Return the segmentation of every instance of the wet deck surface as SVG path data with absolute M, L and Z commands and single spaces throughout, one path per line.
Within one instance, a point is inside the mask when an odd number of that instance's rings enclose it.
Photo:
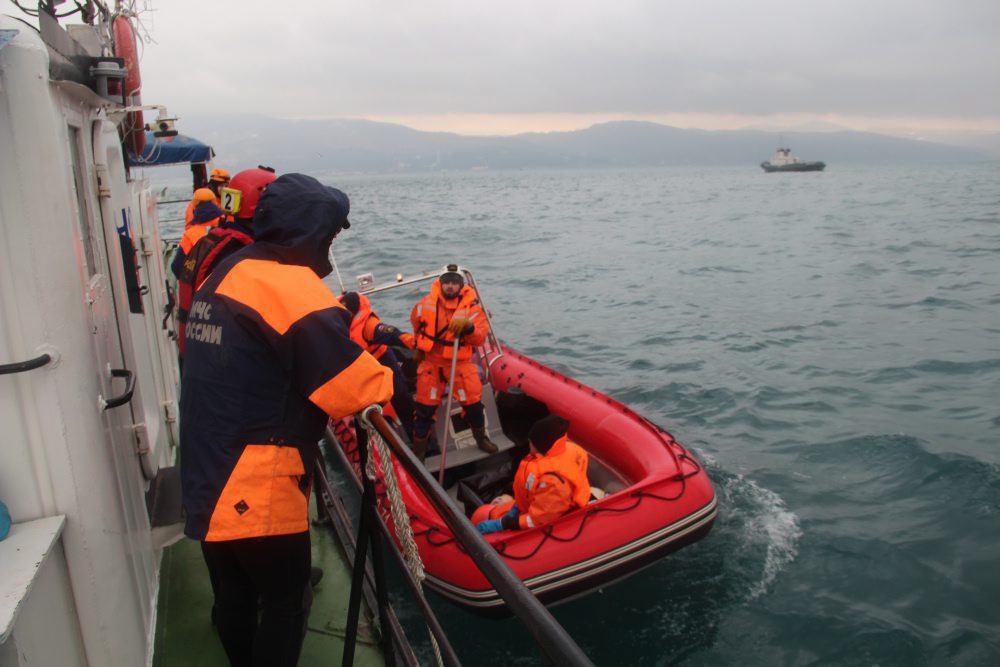
M 155 650 L 153 662 L 154 667 L 171 667 L 175 665 L 215 667 L 228 665 L 222 646 L 210 621 L 212 594 L 206 568 L 198 542 L 184 538 L 164 551 L 162 563 Z M 336 543 L 326 529 L 314 527 L 312 531 L 312 549 L 313 563 L 324 569 L 324 577 L 314 591 L 314 600 L 308 624 L 308 630 L 299 664 L 304 667 L 341 664 L 351 581 L 351 572 Z M 369 624 L 369 616 L 366 609 L 362 616 L 354 665 L 384 665 L 381 651 L 374 642 L 374 634 Z

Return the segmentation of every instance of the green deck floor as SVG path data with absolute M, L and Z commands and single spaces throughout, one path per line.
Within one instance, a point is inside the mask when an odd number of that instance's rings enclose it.
M 212 595 L 207 571 L 198 542 L 185 538 L 164 551 L 162 562 L 155 649 L 153 667 L 170 667 L 174 665 L 216 667 L 228 664 L 218 636 L 210 622 Z M 341 664 L 351 580 L 351 571 L 334 539 L 326 529 L 321 527 L 312 529 L 312 562 L 324 569 L 324 577 L 314 592 L 314 600 L 308 623 L 308 630 L 299 664 L 304 667 Z M 381 651 L 373 642 L 373 633 L 369 624 L 370 615 L 364 608 L 354 664 L 361 666 L 384 664 Z

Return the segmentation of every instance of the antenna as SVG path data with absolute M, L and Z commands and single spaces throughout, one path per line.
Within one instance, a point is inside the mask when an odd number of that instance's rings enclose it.
M 341 289 L 341 293 L 343 294 L 347 292 L 337 265 L 332 246 L 332 244 L 328 252 L 330 261 L 335 273 L 339 284 Z

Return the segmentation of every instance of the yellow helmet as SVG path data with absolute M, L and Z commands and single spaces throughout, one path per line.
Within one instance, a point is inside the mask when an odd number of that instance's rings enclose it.
M 214 168 L 211 172 L 209 181 L 224 182 L 230 182 L 230 175 L 228 171 L 224 169 L 220 168 Z

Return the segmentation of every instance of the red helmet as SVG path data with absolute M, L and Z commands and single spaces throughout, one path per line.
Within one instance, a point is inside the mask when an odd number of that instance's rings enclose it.
M 239 172 L 232 178 L 229 184 L 229 189 L 238 190 L 241 196 L 238 208 L 233 212 L 236 218 L 248 219 L 253 218 L 254 212 L 260 197 L 267 185 L 276 180 L 277 176 L 273 168 L 260 166 L 258 168 L 250 169 Z

